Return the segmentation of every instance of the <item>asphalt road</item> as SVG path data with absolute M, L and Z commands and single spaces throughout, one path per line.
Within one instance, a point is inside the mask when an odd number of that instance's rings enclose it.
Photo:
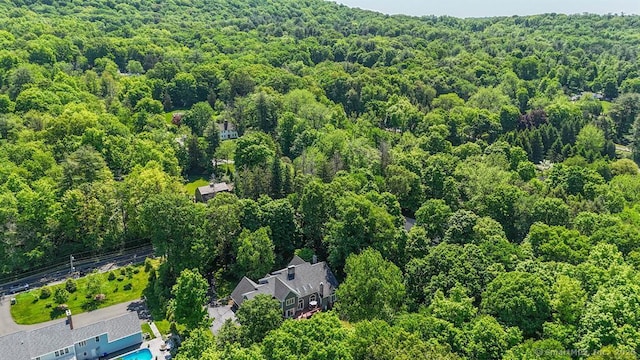
M 153 256 L 153 248 L 150 246 L 146 246 L 124 251 L 120 253 L 106 255 L 90 259 L 83 260 L 79 260 L 74 264 L 75 272 L 75 277 L 88 273 L 94 270 L 103 271 L 107 271 L 115 267 L 125 266 L 131 264 L 136 264 L 144 262 L 146 258 Z M 31 275 L 6 283 L 0 285 L 0 297 L 3 293 L 8 298 L 11 289 L 21 285 L 28 284 L 30 289 L 37 288 L 48 284 L 60 282 L 65 280 L 71 276 L 71 272 L 69 267 L 69 263 L 63 263 L 58 265 L 58 270 L 49 271 Z

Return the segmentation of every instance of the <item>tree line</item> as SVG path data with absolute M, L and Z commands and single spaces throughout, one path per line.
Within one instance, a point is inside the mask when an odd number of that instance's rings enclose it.
M 152 275 L 146 298 L 156 312 L 185 326 L 181 359 L 195 359 L 200 352 L 211 358 L 430 358 L 508 359 L 587 357 L 598 352 L 638 356 L 638 321 L 639 209 L 640 109 L 637 16 L 548 15 L 478 19 L 387 16 L 320 1 L 276 1 L 196 0 L 187 4 L 175 1 L 29 1 L 0 2 L 0 276 L 43 266 L 77 251 L 105 252 L 133 242 L 151 243 L 165 262 Z M 205 303 L 207 281 L 214 281 L 221 296 L 229 292 L 242 276 L 257 278 L 286 264 L 294 254 L 327 260 L 342 283 L 337 311 L 298 323 L 281 320 L 269 299 L 258 299 L 239 314 L 240 325 L 228 324 L 215 339 L 204 330 L 206 313 L 187 311 Z M 206 204 L 195 204 L 183 185 L 190 176 L 204 174 L 235 183 L 235 194 L 220 194 Z M 240 139 L 220 142 L 218 125 L 225 121 L 236 125 Z M 233 166 L 215 167 L 212 158 L 234 160 Z M 405 215 L 416 219 L 416 226 L 405 230 Z

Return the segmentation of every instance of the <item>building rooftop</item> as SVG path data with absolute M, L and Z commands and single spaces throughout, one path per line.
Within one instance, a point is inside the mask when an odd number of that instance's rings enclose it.
M 228 192 L 232 191 L 232 187 L 229 184 L 225 183 L 214 183 L 216 184 L 211 184 L 200 187 L 198 187 L 198 190 L 202 196 L 203 195 L 215 194 L 221 192 Z
M 319 292 L 320 284 L 324 284 L 323 295 L 331 294 L 339 284 L 328 266 L 325 262 L 319 262 L 314 264 L 307 262 L 296 256 L 295 256 L 286 268 L 273 272 L 256 282 L 244 277 L 236 287 L 230 296 L 239 307 L 245 299 L 251 299 L 260 294 L 268 294 L 282 302 L 291 291 L 299 297 L 304 297 Z M 289 269 L 293 270 L 295 274 L 292 279 L 289 276 Z
M 107 333 L 110 342 L 141 332 L 140 321 L 136 313 L 132 312 L 121 316 L 82 327 L 71 330 L 65 319 L 54 324 L 37 329 L 19 332 L 0 337 L 0 358 L 15 360 L 30 359 L 73 346 L 78 342 L 102 335 Z
M 28 331 L 25 334 L 25 342 L 32 357 L 34 357 L 46 354 L 75 345 L 72 336 L 73 332 L 64 321 L 46 327 L 34 330 Z
M 25 342 L 25 332 L 20 332 L 18 333 L 11 334 L 1 337 L 0 338 L 0 353 L 2 354 L 2 358 L 19 360 L 24 359 L 31 359 L 31 357 L 28 346 Z

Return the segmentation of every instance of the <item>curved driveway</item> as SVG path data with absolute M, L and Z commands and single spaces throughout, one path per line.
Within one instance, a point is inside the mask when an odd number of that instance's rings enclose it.
M 136 311 L 141 305 L 138 300 L 133 302 L 127 302 L 92 311 L 79 314 L 73 316 L 74 327 L 77 328 L 89 325 L 101 321 L 122 315 L 129 311 Z M 26 330 L 36 329 L 50 325 L 54 323 L 66 321 L 66 317 L 42 323 L 31 325 L 19 325 L 14 322 L 10 313 L 10 297 L 6 296 L 0 303 L 0 336 Z

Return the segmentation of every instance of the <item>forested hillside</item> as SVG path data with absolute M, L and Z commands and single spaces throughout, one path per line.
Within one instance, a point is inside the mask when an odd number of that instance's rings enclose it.
M 165 260 L 145 294 L 155 312 L 185 325 L 187 338 L 177 359 L 501 359 L 636 358 L 640 353 L 640 184 L 637 163 L 640 159 L 640 16 L 555 15 L 480 19 L 390 17 L 317 0 L 156 0 L 0 0 L 0 278 L 67 260 L 69 254 L 100 254 L 132 244 L 150 243 Z M 242 325 L 227 324 L 215 339 L 174 302 L 172 288 L 200 275 L 214 279 L 223 296 L 245 275 L 256 279 L 287 264 L 295 252 L 307 260 L 314 254 L 327 260 L 340 280 L 337 311 L 300 322 L 240 316 Z M 206 204 L 195 203 L 184 185 L 194 176 L 211 176 L 235 184 L 235 194 L 220 194 Z M 218 123 L 235 123 L 242 137 L 220 142 Z M 210 159 L 234 160 L 234 165 L 214 166 Z M 404 215 L 416 219 L 416 226 L 406 231 Z M 184 113 L 181 121 L 172 121 L 172 113 Z

